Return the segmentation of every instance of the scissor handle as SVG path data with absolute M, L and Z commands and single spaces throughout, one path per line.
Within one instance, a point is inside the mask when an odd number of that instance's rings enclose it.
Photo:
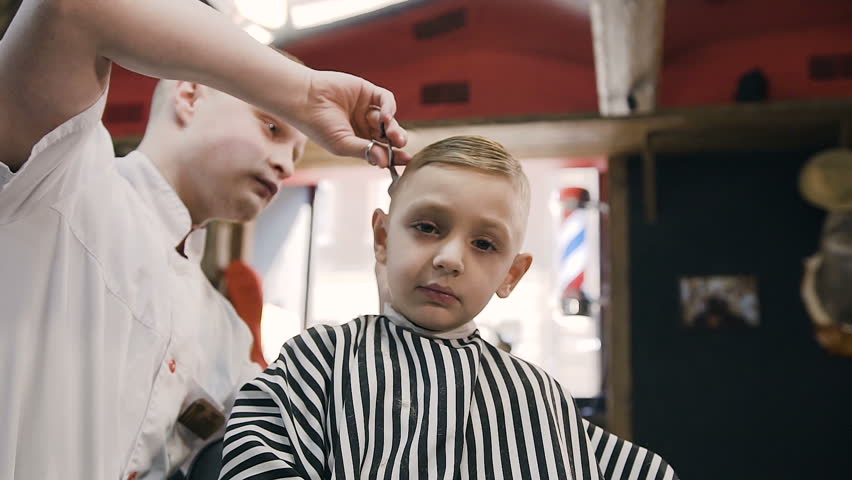
M 394 154 L 393 147 L 386 133 L 385 123 L 381 121 L 380 125 L 381 131 L 381 137 L 386 141 L 386 145 L 388 150 L 388 157 L 389 159 L 388 168 L 390 172 L 392 180 L 391 184 L 388 189 L 389 195 L 393 187 L 399 178 L 399 175 L 395 167 L 394 158 Z

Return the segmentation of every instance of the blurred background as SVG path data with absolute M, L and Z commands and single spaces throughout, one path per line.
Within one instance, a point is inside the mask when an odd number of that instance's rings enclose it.
M 675 467 L 682 479 L 852 478 L 852 358 L 837 355 L 821 345 L 800 294 L 805 260 L 818 249 L 826 208 L 809 203 L 799 188 L 799 175 L 811 157 L 828 149 L 848 149 L 852 140 L 852 1 L 842 0 L 210 0 L 206 3 L 229 17 L 260 42 L 288 51 L 313 68 L 351 72 L 394 91 L 399 105 L 398 119 L 411 131 L 410 153 L 445 136 L 477 133 L 501 142 L 523 163 L 534 191 L 526 249 L 535 257 L 531 271 L 508 300 L 495 299 L 477 318 L 484 338 L 545 368 L 574 394 L 583 413 L 614 432 L 657 451 Z M 359 313 L 377 313 L 379 306 L 374 277 L 370 217 L 374 208 L 387 208 L 389 175 L 357 160 L 337 158 L 310 144 L 296 174 L 254 225 L 210 227 L 206 270 L 214 283 L 232 258 L 245 259 L 262 277 L 264 302 L 262 330 L 264 356 L 272 361 L 284 340 L 317 323 L 342 323 Z M 688 328 L 680 295 L 683 282 L 700 277 L 748 277 L 748 296 L 760 318 L 747 328 Z M 155 81 L 115 67 L 105 119 L 119 152 L 131 151 L 143 134 Z M 20 1 L 0 0 L 0 28 L 4 29 Z

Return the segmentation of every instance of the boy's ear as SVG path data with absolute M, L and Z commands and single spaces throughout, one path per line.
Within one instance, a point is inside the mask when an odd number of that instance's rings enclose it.
M 519 253 L 515 258 L 504 280 L 498 288 L 496 293 L 501 298 L 507 298 L 518 283 L 531 266 L 532 260 L 532 255 L 525 253 Z
M 389 216 L 380 209 L 376 209 L 373 214 L 372 219 L 372 223 L 374 238 L 374 252 L 377 263 L 385 264 L 387 260 L 387 233 Z
M 173 101 L 175 117 L 178 123 L 182 126 L 188 124 L 195 112 L 196 107 L 196 103 L 201 93 L 201 85 L 197 83 L 184 81 L 178 81 L 173 92 Z

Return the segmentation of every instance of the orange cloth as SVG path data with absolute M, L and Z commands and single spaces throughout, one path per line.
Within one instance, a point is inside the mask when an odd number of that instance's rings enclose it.
M 239 316 L 243 319 L 248 326 L 254 339 L 250 355 L 250 359 L 265 369 L 268 363 L 264 360 L 261 345 L 261 322 L 263 307 L 263 294 L 261 278 L 254 269 L 241 260 L 235 260 L 226 268 L 224 276 L 226 283 L 226 293 Z

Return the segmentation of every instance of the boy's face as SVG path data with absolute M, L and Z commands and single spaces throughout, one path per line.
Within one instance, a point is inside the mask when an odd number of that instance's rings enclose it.
M 523 239 L 526 217 L 520 196 L 510 179 L 468 168 L 436 164 L 429 164 L 409 174 L 396 192 L 389 215 L 378 210 L 374 216 L 374 236 L 377 262 L 385 265 L 393 307 L 416 325 L 435 331 L 448 331 L 470 321 L 483 309 L 494 294 L 506 297 L 528 269 L 532 259 L 529 254 L 518 254 Z
M 204 90 L 196 99 L 194 104 L 183 107 L 192 109 L 185 127 L 193 150 L 184 164 L 185 180 L 190 183 L 194 198 L 189 206 L 195 220 L 218 218 L 242 222 L 253 220 L 272 199 L 280 188 L 283 181 L 294 173 L 295 164 L 303 153 L 307 139 L 305 135 L 275 116 L 258 109 L 239 99 L 203 86 Z

